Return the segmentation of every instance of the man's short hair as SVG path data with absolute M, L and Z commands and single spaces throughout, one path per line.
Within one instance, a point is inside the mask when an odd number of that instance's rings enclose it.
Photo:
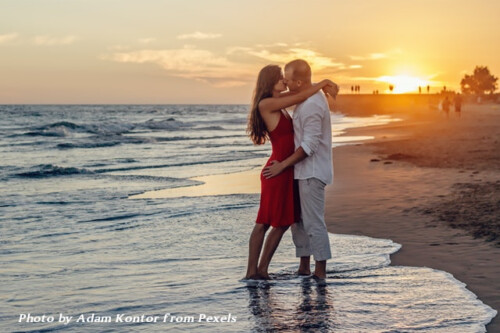
M 290 70 L 292 71 L 292 76 L 294 80 L 300 80 L 306 82 L 311 82 L 311 69 L 309 65 L 306 61 L 301 59 L 297 59 L 290 62 L 285 65 L 285 71 Z

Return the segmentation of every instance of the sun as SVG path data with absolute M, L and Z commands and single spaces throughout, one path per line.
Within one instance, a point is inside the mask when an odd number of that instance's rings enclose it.
M 376 80 L 380 82 L 384 82 L 393 86 L 393 93 L 399 93 L 417 92 L 420 86 L 423 90 L 428 84 L 429 86 L 429 81 L 417 77 L 405 75 L 399 75 L 395 76 L 381 76 Z M 388 88 L 386 92 L 391 92 Z

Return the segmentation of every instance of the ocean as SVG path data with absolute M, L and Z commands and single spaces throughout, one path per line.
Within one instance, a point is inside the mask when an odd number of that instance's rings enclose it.
M 485 332 L 484 326 L 497 314 L 448 273 L 427 268 L 390 266 L 390 255 L 400 249 L 400 245 L 388 239 L 329 234 L 334 258 L 328 264 L 328 283 L 323 286 L 310 279 L 294 275 L 298 265 L 290 233 L 286 233 L 270 267 L 273 280 L 253 283 L 244 282 L 249 236 L 254 224 L 259 202 L 259 194 L 236 194 L 150 199 L 130 199 L 143 192 L 201 185 L 194 177 L 242 172 L 262 167 L 270 153 L 270 145 L 254 146 L 245 134 L 248 105 L 2 105 L 0 109 L 0 296 L 0 332 L 160 332 L 167 331 L 192 332 Z M 333 142 L 335 146 L 364 140 L 370 137 L 336 137 L 347 128 L 373 125 L 395 120 L 384 116 L 354 118 L 332 113 Z

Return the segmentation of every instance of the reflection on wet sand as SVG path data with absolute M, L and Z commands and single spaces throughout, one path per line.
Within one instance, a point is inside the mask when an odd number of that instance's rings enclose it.
M 174 188 L 155 191 L 150 191 L 137 195 L 129 196 L 129 199 L 154 199 L 165 198 L 188 197 L 219 195 L 246 194 L 251 194 L 260 193 L 260 179 L 261 167 L 247 171 L 225 174 L 221 174 L 189 178 L 192 180 L 202 182 L 203 184 L 194 186 Z
M 252 332 L 259 332 L 332 332 L 335 325 L 333 318 L 336 314 L 333 310 L 333 300 L 331 295 L 329 295 L 328 285 L 319 285 L 313 280 L 309 278 L 305 278 L 296 286 L 300 288 L 295 295 L 291 295 L 288 288 L 274 284 L 271 282 L 262 282 L 257 285 L 248 285 L 247 287 L 249 294 L 249 310 L 253 314 L 255 323 Z

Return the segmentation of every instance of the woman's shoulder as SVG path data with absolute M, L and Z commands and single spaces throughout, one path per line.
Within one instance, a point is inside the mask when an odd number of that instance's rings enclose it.
M 273 103 L 273 101 L 277 98 L 275 97 L 269 97 L 262 99 L 258 104 L 258 109 L 261 114 L 266 113 L 276 113 L 282 111 L 278 108 L 274 108 L 274 107 L 276 103 Z

